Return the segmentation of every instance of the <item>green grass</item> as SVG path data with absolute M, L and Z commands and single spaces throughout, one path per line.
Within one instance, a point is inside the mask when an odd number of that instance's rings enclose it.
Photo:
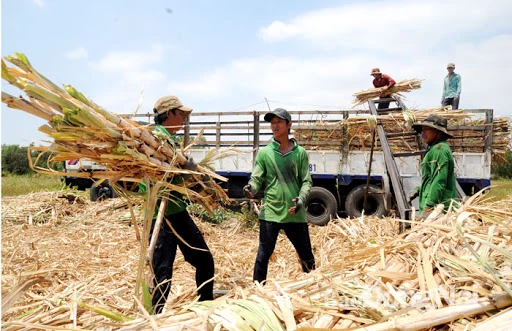
M 2 176 L 2 180 L 1 191 L 2 197 L 24 195 L 34 192 L 47 191 L 56 191 L 64 187 L 63 186 L 60 181 L 60 177 L 56 176 L 43 175 L 39 174 L 32 174 L 30 175 L 10 175 Z
M 500 200 L 508 196 L 512 196 L 512 180 L 510 179 L 497 179 L 495 180 L 491 180 L 491 188 L 489 194 L 488 192 L 489 196 L 490 197 L 494 200 Z
M 63 187 L 58 176 L 52 176 L 37 174 L 30 175 L 8 175 L 2 177 L 1 194 L 6 197 L 9 196 L 15 196 L 28 194 L 33 192 L 46 191 L 55 191 L 61 189 Z M 493 186 L 488 194 L 494 200 L 500 200 L 508 196 L 512 195 L 512 179 L 497 179 L 491 181 L 492 186 Z M 217 223 L 227 217 L 220 212 L 219 215 L 214 216 L 213 223 Z

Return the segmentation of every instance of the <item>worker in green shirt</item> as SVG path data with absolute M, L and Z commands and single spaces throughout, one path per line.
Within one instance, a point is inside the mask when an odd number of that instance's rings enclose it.
M 409 201 L 419 194 L 419 203 L 420 219 L 425 219 L 431 212 L 435 206 L 442 203 L 448 207 L 452 200 L 458 198 L 456 186 L 455 170 L 454 159 L 450 148 L 446 140 L 453 137 L 447 132 L 447 120 L 440 116 L 433 114 L 427 117 L 424 121 L 413 125 L 413 128 L 420 133 L 423 141 L 428 146 L 427 151 L 421 163 L 421 174 L 422 178 L 421 185 L 417 190 L 410 193 Z
M 304 148 L 298 145 L 296 141 L 288 137 L 292 123 L 290 114 L 284 109 L 278 108 L 264 116 L 265 122 L 270 122 L 273 135 L 272 141 L 258 153 L 250 181 L 244 188 L 244 194 L 249 198 L 253 198 L 263 185 L 266 185 L 264 193 L 263 204 L 259 217 L 259 246 L 252 279 L 261 283 L 266 281 L 269 261 L 274 250 L 280 229 L 284 231 L 286 235 L 295 248 L 300 258 L 303 271 L 308 272 L 316 268 L 309 235 L 307 219 L 304 204 L 312 186 L 308 157 Z
M 185 260 L 196 268 L 196 284 L 198 288 L 199 301 L 212 300 L 213 294 L 214 260 L 202 234 L 190 216 L 186 208 L 187 204 L 183 199 L 182 195 L 177 192 L 171 192 L 168 196 L 167 206 L 158 236 L 151 263 L 154 274 L 154 288 L 152 295 L 153 313 L 157 314 L 162 312 L 170 291 L 173 272 L 173 266 L 178 246 Z M 184 106 L 176 96 L 166 96 L 159 99 L 154 106 L 154 119 L 156 124 L 154 134 L 167 136 L 168 141 L 173 145 L 177 142 L 174 133 L 182 129 L 192 109 Z M 195 171 L 197 166 L 190 157 L 182 168 Z M 177 184 L 183 181 L 183 177 L 175 175 L 171 182 Z M 151 230 L 151 234 L 155 225 L 159 203 L 157 204 Z M 146 185 L 142 182 L 139 186 L 139 191 L 146 192 Z

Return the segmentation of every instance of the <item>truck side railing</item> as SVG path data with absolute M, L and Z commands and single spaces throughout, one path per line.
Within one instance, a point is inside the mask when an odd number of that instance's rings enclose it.
M 269 110 L 257 110 L 238 112 L 192 112 L 188 119 L 183 132 L 179 132 L 177 136 L 182 136 L 186 145 L 203 130 L 202 138 L 196 147 L 228 147 L 233 146 L 245 148 L 251 148 L 256 151 L 261 147 L 266 145 L 272 136 L 269 123 L 263 121 L 263 116 Z M 455 148 L 459 148 L 462 152 L 469 151 L 475 151 L 475 147 L 482 146 L 481 150 L 475 152 L 489 152 L 492 144 L 493 109 L 465 109 L 464 112 L 483 116 L 483 124 L 475 125 L 466 125 L 448 126 L 448 131 L 462 131 L 466 134 L 454 137 L 449 144 Z M 305 127 L 312 130 L 322 130 L 333 129 L 332 125 L 353 116 L 370 114 L 369 110 L 290 110 L 293 124 L 292 129 Z M 333 146 L 334 142 L 330 141 L 315 141 L 314 146 L 321 150 L 322 146 Z M 149 124 L 153 117 L 152 113 L 136 114 L 129 117 L 142 118 L 147 118 Z M 473 136 L 484 137 L 483 143 L 475 144 Z M 308 142 L 299 142 L 299 144 Z

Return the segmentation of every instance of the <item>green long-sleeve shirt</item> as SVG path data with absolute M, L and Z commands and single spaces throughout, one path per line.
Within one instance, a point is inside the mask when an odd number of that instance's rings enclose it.
M 427 208 L 433 208 L 438 204 L 443 203 L 447 206 L 450 204 L 450 200 L 458 197 L 456 188 L 456 184 L 454 160 L 451 150 L 445 139 L 430 147 L 421 164 L 422 181 L 419 193 L 419 204 L 420 212 L 422 212 Z
M 165 216 L 168 216 L 182 211 L 187 208 L 187 203 L 183 199 L 181 194 L 172 190 L 169 194 Z M 168 141 L 173 145 L 177 144 L 175 136 L 171 135 L 162 125 L 157 124 L 153 130 L 153 134 L 158 135 L 163 135 L 167 136 Z M 183 182 L 183 178 L 180 176 L 176 176 L 172 179 L 171 183 L 178 184 Z M 139 192 L 144 193 L 146 192 L 146 182 L 139 182 Z M 154 217 L 158 216 L 157 215 L 160 203 L 160 199 L 156 205 Z
M 264 183 L 266 184 L 264 195 L 263 204 L 259 217 L 265 221 L 285 223 L 306 223 L 307 221 L 305 206 L 296 213 L 291 215 L 287 210 L 296 204 L 291 200 L 298 197 L 305 203 L 312 186 L 312 181 L 309 168 L 309 160 L 305 149 L 297 144 L 295 140 L 291 139 L 294 145 L 291 151 L 285 154 L 281 154 L 278 150 L 280 145 L 274 138 L 271 143 L 259 151 L 249 183 L 253 192 L 258 192 Z

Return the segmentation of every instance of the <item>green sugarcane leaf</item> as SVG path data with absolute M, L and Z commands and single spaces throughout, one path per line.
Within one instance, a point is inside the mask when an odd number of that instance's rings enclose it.
M 126 315 L 103 308 L 90 305 L 87 304 L 79 301 L 76 301 L 78 305 L 83 308 L 88 309 L 108 318 L 109 318 L 118 322 L 126 322 L 134 320 L 135 319 L 131 317 Z
M 147 284 L 143 279 L 141 285 L 142 286 L 142 290 L 143 300 L 144 307 L 148 313 L 153 314 L 152 296 L 149 290 L 149 286 Z

